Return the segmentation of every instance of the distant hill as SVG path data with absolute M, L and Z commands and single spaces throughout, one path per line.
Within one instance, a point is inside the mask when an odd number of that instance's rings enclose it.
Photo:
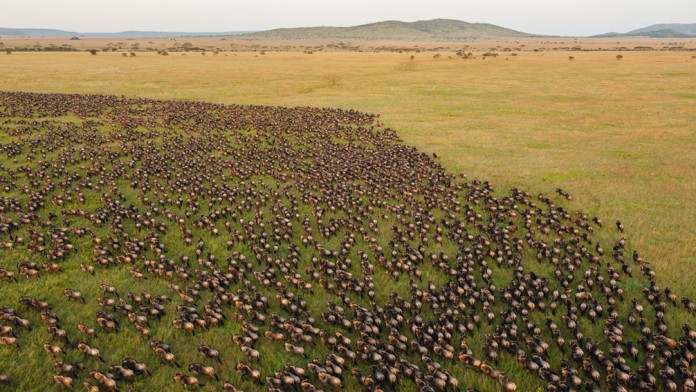
M 45 29 L 23 28 L 0 28 L 0 36 L 9 36 L 32 37 L 64 37 L 79 36 L 82 34 L 78 33 L 69 31 L 53 29 Z
M 446 41 L 451 40 L 505 37 L 528 37 L 541 35 L 526 33 L 487 23 L 472 23 L 451 19 L 434 19 L 412 22 L 407 22 L 392 20 L 347 27 L 326 26 L 291 28 L 281 28 L 263 31 L 187 32 L 137 31 L 126 31 L 110 33 L 98 32 L 88 32 L 84 33 L 57 29 L 23 28 L 0 28 L 0 36 L 39 37 L 80 37 L 113 38 L 148 38 L 240 35 L 252 39 L 337 39 L 382 40 Z M 688 24 L 657 24 L 633 30 L 626 33 L 611 32 L 594 36 L 595 37 L 627 37 L 636 36 L 660 38 L 696 38 L 696 23 Z
M 14 28 L 0 28 L 0 36 L 40 37 L 86 37 L 109 38 L 150 38 L 173 37 L 215 36 L 226 36 L 247 33 L 249 31 L 206 32 L 169 32 L 147 31 L 127 31 L 111 33 L 105 33 L 93 32 L 83 33 L 71 31 L 52 29 Z
M 147 31 L 123 31 L 125 32 L 107 33 L 88 33 L 80 34 L 80 36 L 87 37 L 118 38 L 152 38 L 175 37 L 223 36 L 236 35 L 247 33 L 249 31 L 238 31 L 216 32 L 169 32 Z
M 50 29 L 0 28 L 0 36 L 53 37 L 94 37 L 117 38 L 149 38 L 168 37 L 215 36 L 242 35 L 249 38 L 280 39 L 349 39 L 372 40 L 438 40 L 471 39 L 491 37 L 524 37 L 533 35 L 486 23 L 470 23 L 458 20 L 444 19 L 435 19 L 415 22 L 387 21 L 349 27 L 326 27 L 282 28 L 258 32 L 231 31 L 225 32 L 168 32 L 146 31 L 128 31 L 113 33 L 82 33 L 70 31 Z
M 458 20 L 444 19 L 436 19 L 415 22 L 385 21 L 349 27 L 334 27 L 330 26 L 291 28 L 282 28 L 265 31 L 243 34 L 243 37 L 253 38 L 274 39 L 348 39 L 373 40 L 446 40 L 470 38 L 497 37 L 522 37 L 534 35 L 490 24 L 480 23 L 470 23 Z
M 626 33 L 616 33 L 614 32 L 599 35 L 595 37 L 626 37 L 637 36 L 659 38 L 696 38 L 696 23 L 690 24 L 657 24 L 633 30 Z
M 689 24 L 657 24 L 642 28 L 630 31 L 626 34 L 637 35 L 648 33 L 658 32 L 665 31 L 672 31 L 676 33 L 692 36 L 696 36 L 696 23 Z

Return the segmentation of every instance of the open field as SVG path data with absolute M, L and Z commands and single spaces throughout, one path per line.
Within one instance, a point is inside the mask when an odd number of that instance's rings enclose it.
M 658 391 L 668 385 L 660 370 L 674 369 L 676 384 L 686 383 L 694 362 L 681 363 L 696 346 L 684 337 L 683 322 L 696 327 L 696 316 L 679 301 L 683 295 L 696 300 L 696 235 L 693 228 L 696 211 L 696 60 L 691 52 L 577 52 L 527 49 L 484 59 L 485 43 L 466 61 L 450 51 L 410 53 L 272 52 L 172 53 L 168 56 L 140 52 L 126 59 L 119 53 L 0 53 L 0 91 L 97 94 L 218 103 L 342 108 L 380 114 L 379 119 L 353 112 L 208 105 L 69 96 L 0 94 L 2 213 L 18 225 L 0 222 L 0 267 L 18 278 L 0 280 L 0 307 L 11 307 L 33 327 L 28 331 L 6 308 L 0 311 L 0 325 L 12 325 L 20 346 L 0 345 L 0 374 L 10 377 L 10 390 L 62 390 L 53 380 L 54 360 L 83 362 L 86 368 L 73 377 L 78 390 L 92 368 L 104 372 L 127 356 L 146 364 L 152 373 L 117 380 L 119 390 L 184 390 L 171 379 L 178 372 L 194 376 L 190 363 L 214 366 L 221 380 L 199 375 L 204 391 L 220 390 L 226 380 L 246 391 L 261 389 L 234 367 L 240 361 L 260 370 L 264 380 L 289 362 L 307 369 L 303 380 L 330 392 L 308 362 L 315 357 L 325 367 L 328 354 L 358 353 L 357 363 L 344 366 L 344 390 L 366 389 L 349 369 L 372 375 L 398 373 L 398 390 L 416 391 L 418 381 L 434 386 L 438 379 L 482 390 L 542 390 L 576 382 L 563 359 L 589 387 L 593 367 L 602 380 L 593 386 L 602 391 L 617 383 L 633 389 L 650 377 L 639 367 L 652 361 Z M 20 295 L 48 302 L 69 342 L 51 336 L 39 302 L 17 302 Z M 181 367 L 159 359 L 167 354 L 151 347 L 152 339 L 168 344 Z M 80 340 L 101 350 L 103 362 L 75 349 Z M 197 349 L 202 343 L 220 351 L 221 362 L 204 357 Z M 37 217 L 25 213 L 39 197 L 30 191 L 45 192 Z M 328 339 L 338 332 L 350 338 L 342 350 Z M 41 349 L 44 342 L 67 349 L 55 357 Z M 40 264 L 52 257 L 63 272 L 51 273 Z M 80 292 L 86 301 L 73 301 L 63 294 L 66 287 Z M 95 338 L 78 331 L 78 321 L 96 329 Z M 259 350 L 259 363 L 242 352 L 242 345 Z M 651 286 L 643 266 L 655 270 L 658 289 Z M 101 326 L 112 315 L 119 325 L 117 333 Z M 304 348 L 308 357 L 286 351 L 284 343 Z M 400 362 L 391 361 L 388 348 L 372 339 L 390 343 Z M 572 343 L 578 339 L 587 361 L 584 366 Z M 100 284 L 114 285 L 121 297 L 101 291 Z M 265 336 L 266 331 L 283 334 L 280 342 Z M 442 365 L 444 373 L 426 365 L 432 360 Z M 95 268 L 94 275 L 81 271 L 81 263 Z M 548 361 L 550 372 L 531 369 Z M 572 195 L 570 201 L 555 192 L 558 187 Z M 673 304 L 665 294 L 668 287 L 677 295 Z M 423 373 L 406 375 L 413 363 Z M 647 263 L 633 262 L 634 249 Z M 623 222 L 625 233 L 617 231 L 615 220 Z M 655 362 L 646 353 L 655 344 Z M 493 367 L 474 365 L 479 358 Z M 547 316 L 559 327 L 548 327 Z
M 447 169 L 490 181 L 496 189 L 504 190 L 513 187 L 550 194 L 559 186 L 574 195 L 573 207 L 601 217 L 608 223 L 620 219 L 625 223 L 628 238 L 658 272 L 658 281 L 692 297 L 696 296 L 692 282 L 696 277 L 696 237 L 693 228 L 696 205 L 696 160 L 695 59 L 687 52 L 631 52 L 618 62 L 613 52 L 527 52 L 483 60 L 461 60 L 451 52 L 443 52 L 438 60 L 430 53 L 417 53 L 412 62 L 407 54 L 335 53 L 266 53 L 223 53 L 217 56 L 195 54 L 163 56 L 139 53 L 136 58 L 122 58 L 119 53 L 91 56 L 85 53 L 56 54 L 20 53 L 0 56 L 0 65 L 5 76 L 0 82 L 0 90 L 51 92 L 100 93 L 167 99 L 294 106 L 299 105 L 341 107 L 381 114 L 381 121 L 396 129 L 405 142 L 430 153 L 436 152 Z
M 605 38 L 561 37 L 544 37 L 486 38 L 450 41 L 376 40 L 344 39 L 265 39 L 233 36 L 225 37 L 182 37 L 160 38 L 82 38 L 78 40 L 72 40 L 68 37 L 24 37 L 0 36 L 0 49 L 15 48 L 22 50 L 56 50 L 62 48 L 79 51 L 85 51 L 92 49 L 123 52 L 138 51 L 183 51 L 187 46 L 198 50 L 213 51 L 300 52 L 306 50 L 332 52 L 378 52 L 408 50 L 443 50 L 456 51 L 461 49 L 479 51 L 564 51 L 569 50 L 586 51 L 639 50 L 681 50 L 692 51 L 696 50 L 696 38 L 658 38 L 636 37 Z

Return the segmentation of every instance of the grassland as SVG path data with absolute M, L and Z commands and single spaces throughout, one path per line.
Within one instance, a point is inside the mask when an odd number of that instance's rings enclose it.
M 258 52 L 264 51 L 285 52 L 319 51 L 330 52 L 385 52 L 442 50 L 454 52 L 458 50 L 489 51 L 630 51 L 692 51 L 696 49 L 696 38 L 655 38 L 633 37 L 600 38 L 564 37 L 508 37 L 449 40 L 422 40 L 352 39 L 346 38 L 278 39 L 236 36 L 147 38 L 102 38 L 90 37 L 72 40 L 67 37 L 32 37 L 0 36 L 0 50 L 15 49 L 22 51 L 54 51 L 64 48 L 74 51 L 86 51 L 92 49 L 109 52 L 116 51 L 182 51 L 186 46 L 207 51 Z
M 350 108 L 381 114 L 381 121 L 395 129 L 407 143 L 439 156 L 440 162 L 451 171 L 490 181 L 497 190 L 518 187 L 537 193 L 551 194 L 559 186 L 575 197 L 571 206 L 602 217 L 609 225 L 619 218 L 624 222 L 629 240 L 654 265 L 659 282 L 689 296 L 696 296 L 692 283 L 696 277 L 696 236 L 693 229 L 696 206 L 696 158 L 695 61 L 689 52 L 622 52 L 624 59 L 617 61 L 613 52 L 524 52 L 512 56 L 502 53 L 496 58 L 465 60 L 458 59 L 453 52 L 443 52 L 438 60 L 430 53 L 416 53 L 413 61 L 405 54 L 379 53 L 245 53 L 197 54 L 162 56 L 140 53 L 134 58 L 122 58 L 119 53 L 91 56 L 85 53 L 16 53 L 0 56 L 0 66 L 5 76 L 0 81 L 0 90 L 51 92 L 100 93 L 168 99 L 236 103 Z M 600 40 L 606 48 L 617 43 Z
M 5 93 L 0 93 L 4 153 L 0 273 L 15 272 L 16 279 L 4 279 L 0 288 L 0 321 L 15 326 L 16 348 L 3 327 L 0 373 L 8 375 L 11 390 L 61 390 L 52 380 L 54 359 L 82 363 L 86 370 L 68 374 L 79 385 L 92 370 L 105 372 L 128 356 L 148 365 L 152 373 L 119 380 L 116 385 L 141 390 L 178 390 L 171 378 L 177 372 L 192 372 L 188 365 L 201 361 L 214 367 L 221 378 L 199 377 L 206 390 L 219 390 L 223 379 L 249 391 L 267 389 L 241 376 L 234 364 L 249 361 L 266 378 L 290 363 L 308 369 L 302 379 L 329 391 L 307 362 L 321 366 L 331 352 L 343 353 L 325 337 L 340 333 L 351 340 L 340 345 L 359 352 L 339 383 L 349 390 L 376 390 L 347 372 L 390 372 L 399 380 L 383 388 L 426 391 L 435 374 L 479 390 L 533 391 L 572 382 L 561 370 L 561 358 L 580 366 L 583 358 L 566 349 L 579 339 L 598 370 L 632 387 L 647 375 L 637 367 L 649 362 L 646 348 L 654 341 L 660 374 L 670 366 L 678 367 L 677 384 L 691 379 L 687 348 L 696 344 L 680 334 L 682 323 L 693 323 L 693 302 L 686 307 L 647 281 L 644 262 L 627 261 L 635 247 L 621 245 L 617 229 L 575 214 L 560 194 L 545 198 L 510 190 L 491 191 L 488 185 L 451 175 L 426 154 L 402 144 L 394 134 L 359 112 L 330 109 L 227 106 L 193 102 L 129 100 L 113 96 Z M 519 352 L 540 354 L 554 373 L 534 372 Z M 179 363 L 159 361 L 151 338 L 169 344 Z M 267 337 L 266 332 L 281 333 L 281 340 L 304 347 L 308 356 L 286 353 L 281 342 Z M 246 357 L 230 337 L 251 339 L 242 345 L 260 350 L 258 362 Z M 75 346 L 80 339 L 101 350 L 102 360 L 86 357 Z M 619 374 L 612 371 L 596 350 L 626 362 Z M 219 350 L 221 360 L 205 359 L 196 350 L 201 343 Z M 172 326 L 176 320 L 198 320 L 206 314 L 205 323 L 183 331 Z M 609 342 L 641 342 L 635 358 L 615 353 L 631 345 Z M 51 356 L 40 348 L 49 341 L 67 352 Z M 599 378 L 589 390 L 611 389 L 615 381 Z M 51 322 L 63 330 L 71 341 L 51 338 Z M 85 301 L 72 301 L 64 295 L 65 287 L 79 291 Z M 96 325 L 110 316 L 121 325 L 115 330 Z M 97 329 L 95 337 L 77 331 L 80 322 Z M 487 371 L 472 358 L 481 358 L 504 373 Z M 535 342 L 552 342 L 560 336 L 567 340 L 544 349 Z M 497 361 L 484 346 L 499 344 Z M 58 272 L 40 264 L 48 259 L 57 262 Z M 27 319 L 32 329 L 21 327 L 14 315 Z M 115 293 L 102 293 L 102 284 L 115 286 Z M 611 256 L 594 248 L 599 245 L 613 249 Z M 570 325 L 568 314 L 574 315 L 581 330 Z M 83 265 L 95 267 L 94 274 L 83 272 Z M 548 317 L 559 327 L 543 327 Z M 150 331 L 140 337 L 135 324 Z M 407 376 L 405 370 L 418 368 L 418 375 Z M 448 373 L 434 369 L 433 359 Z M 345 306 L 345 314 L 329 304 Z M 160 317 L 150 314 L 157 304 Z M 598 315 L 580 309 L 600 309 Z M 644 332 L 652 324 L 658 333 Z M 641 319 L 631 323 L 630 313 Z

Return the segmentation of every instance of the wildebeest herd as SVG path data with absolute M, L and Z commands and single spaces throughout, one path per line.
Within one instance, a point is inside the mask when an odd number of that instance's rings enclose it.
M 552 391 L 639 390 L 694 391 L 693 358 L 696 351 L 696 330 L 691 328 L 696 304 L 657 283 L 654 272 L 624 236 L 624 227 L 563 207 L 572 197 L 561 189 L 549 196 L 517 190 L 496 191 L 488 183 L 448 174 L 436 160 L 403 143 L 373 115 L 337 109 L 263 107 L 73 95 L 0 92 L 0 186 L 0 388 L 23 390 L 85 388 L 89 391 L 203 389 L 212 390 L 329 391 L 343 388 L 379 391 L 527 390 L 538 387 Z M 14 365 L 31 363 L 31 370 Z

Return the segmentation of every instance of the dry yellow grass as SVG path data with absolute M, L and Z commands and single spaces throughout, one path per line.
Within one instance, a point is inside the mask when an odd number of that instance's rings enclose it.
M 696 61 L 689 52 L 622 52 L 624 59 L 616 61 L 616 52 L 558 52 L 523 52 L 513 57 L 502 52 L 497 58 L 461 60 L 451 52 L 443 52 L 438 60 L 430 53 L 418 53 L 411 61 L 408 54 L 342 53 L 222 53 L 217 56 L 173 53 L 167 57 L 141 53 L 134 58 L 124 58 L 118 53 L 18 53 L 0 56 L 0 89 L 45 92 L 101 93 L 167 99 L 185 99 L 248 104 L 330 106 L 380 113 L 383 122 L 396 129 L 406 142 L 430 153 L 436 152 L 447 169 L 490 181 L 499 191 L 515 187 L 551 195 L 558 186 L 570 192 L 575 199 L 569 206 L 603 218 L 610 226 L 618 218 L 624 222 L 629 240 L 656 268 L 659 282 L 691 297 L 696 295 L 691 283 L 696 277 L 696 129 Z
M 633 49 L 638 47 L 658 49 L 679 47 L 692 50 L 696 48 L 696 38 L 657 38 L 635 37 L 594 38 L 554 37 L 521 37 L 507 38 L 503 37 L 462 41 L 432 41 L 333 39 L 262 39 L 237 36 L 143 38 L 102 38 L 90 37 L 72 40 L 67 37 L 30 37 L 0 36 L 0 42 L 6 47 L 44 47 L 69 45 L 76 49 L 83 51 L 93 48 L 120 48 L 128 51 L 135 43 L 140 50 L 162 50 L 173 47 L 178 47 L 187 42 L 196 47 L 210 50 L 215 49 L 237 51 L 269 50 L 276 51 L 301 51 L 306 48 L 322 47 L 327 51 L 345 50 L 336 47 L 338 44 L 371 52 L 376 48 L 432 49 L 441 48 L 456 50 L 466 47 L 475 50 L 505 49 L 518 50 L 565 50 L 575 48 L 586 50 L 618 50 Z

